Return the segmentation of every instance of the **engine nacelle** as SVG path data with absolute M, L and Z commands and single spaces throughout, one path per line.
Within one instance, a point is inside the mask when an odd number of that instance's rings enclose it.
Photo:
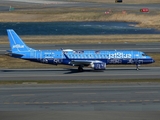
M 91 67 L 95 70 L 105 70 L 106 68 L 106 63 L 91 63 Z

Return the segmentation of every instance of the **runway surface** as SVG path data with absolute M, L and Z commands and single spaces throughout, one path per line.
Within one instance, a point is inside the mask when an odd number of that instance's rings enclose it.
M 36 120 L 53 119 L 63 120 L 62 119 L 68 120 L 72 119 L 79 120 L 87 118 L 90 120 L 95 120 L 99 119 L 103 120 L 110 119 L 115 120 L 119 119 L 128 120 L 128 119 L 133 120 L 141 120 L 143 119 L 148 120 L 152 119 L 155 120 L 160 118 L 160 84 L 154 83 L 141 83 L 137 84 L 78 84 L 66 84 L 44 85 L 19 85 L 11 86 L 13 85 L 0 86 L 0 94 L 1 92 L 0 101 L 0 119 L 10 120 L 14 118 L 14 119 L 19 120 L 23 119 L 26 120 L 32 119 Z
M 61 68 L 49 69 L 1 69 L 0 72 L 0 81 L 4 81 L 8 80 L 12 81 L 23 80 L 27 81 L 32 80 L 111 80 L 130 79 L 159 79 L 160 77 L 159 70 L 160 72 L 160 67 L 140 67 L 140 69 L 138 72 L 135 67 L 116 67 L 110 68 L 110 67 L 103 71 L 96 71 L 88 68 L 84 69 L 84 72 L 78 72 L 77 68 L 65 69 Z

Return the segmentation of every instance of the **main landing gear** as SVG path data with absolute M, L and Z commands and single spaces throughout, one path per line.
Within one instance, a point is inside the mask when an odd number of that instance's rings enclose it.
M 136 64 L 136 70 L 139 70 L 139 64 Z
M 78 66 L 78 70 L 79 72 L 83 72 L 84 70 L 83 71 L 83 66 Z

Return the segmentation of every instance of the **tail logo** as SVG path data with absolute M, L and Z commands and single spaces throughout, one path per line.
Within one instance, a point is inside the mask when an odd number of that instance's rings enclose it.
M 13 50 L 15 48 L 24 48 L 24 45 L 17 44 L 12 46 Z

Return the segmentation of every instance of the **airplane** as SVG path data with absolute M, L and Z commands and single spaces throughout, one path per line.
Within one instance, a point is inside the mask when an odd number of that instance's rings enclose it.
M 149 56 L 144 53 L 145 52 L 130 50 L 75 50 L 69 49 L 49 50 L 36 50 L 27 46 L 23 41 L 17 34 L 13 29 L 7 29 L 8 37 L 10 44 L 10 48 L 12 49 L 8 51 L 10 56 L 27 60 L 38 62 L 55 65 L 62 64 L 73 66 L 78 66 L 78 71 L 80 72 L 84 71 L 83 67 L 89 67 L 95 70 L 102 70 L 102 71 L 106 69 L 106 65 L 113 64 L 131 64 L 136 65 L 136 70 L 139 70 L 139 65 L 144 64 L 150 64 L 155 62 L 156 61 Z

